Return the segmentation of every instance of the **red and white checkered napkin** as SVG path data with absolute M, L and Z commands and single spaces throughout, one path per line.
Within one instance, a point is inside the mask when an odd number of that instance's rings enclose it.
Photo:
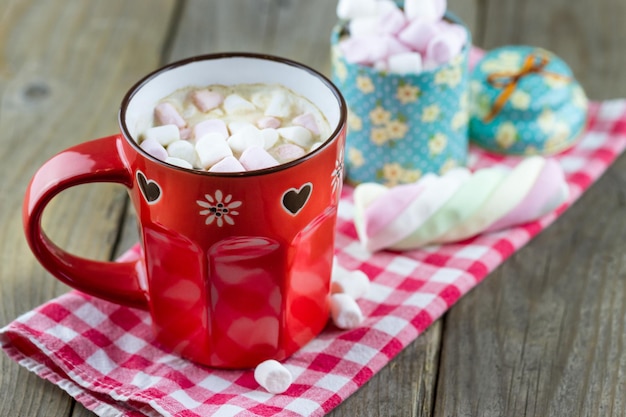
M 352 189 L 346 188 L 341 202 L 337 241 L 337 258 L 344 267 L 361 269 L 371 278 L 372 285 L 368 295 L 359 301 L 366 319 L 361 328 L 343 332 L 330 326 L 317 338 L 284 363 L 294 376 L 294 384 L 282 395 L 270 395 L 257 385 L 251 371 L 228 371 L 207 369 L 163 351 L 153 342 L 148 313 L 101 301 L 74 291 L 60 297 L 20 317 L 0 331 L 0 343 L 9 356 L 30 370 L 58 385 L 98 415 L 235 416 L 320 416 L 334 408 L 363 384 L 500 263 L 555 219 L 566 207 L 532 224 L 454 244 L 402 253 L 381 252 L 371 256 L 360 247 L 352 221 Z M 571 205 L 593 181 L 597 179 L 626 146 L 626 100 L 592 104 L 589 129 L 575 148 L 557 157 L 566 172 L 571 190 Z M 473 149 L 472 166 L 477 168 L 497 164 L 515 165 L 516 159 L 490 156 Z

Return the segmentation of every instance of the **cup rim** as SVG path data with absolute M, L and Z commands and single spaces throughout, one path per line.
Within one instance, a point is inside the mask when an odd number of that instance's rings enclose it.
M 327 77 L 320 72 L 305 64 L 286 58 L 270 54 L 247 52 L 223 52 L 225 53 L 202 54 L 176 61 L 160 67 L 144 76 L 129 88 L 122 100 L 118 113 L 118 122 L 123 137 L 136 151 L 144 157 L 164 167 L 193 174 L 214 177 L 249 177 L 269 174 L 281 171 L 300 164 L 314 157 L 336 139 L 346 127 L 347 121 L 347 105 L 343 96 L 337 86 Z M 315 149 L 294 160 L 268 168 L 249 171 L 231 172 L 212 172 L 196 169 L 190 169 L 176 166 L 156 158 L 145 151 L 139 146 L 138 142 L 133 139 L 130 133 L 124 116 L 131 100 L 137 92 L 157 76 L 165 72 L 194 62 L 221 59 L 225 58 L 246 58 L 272 61 L 291 66 L 309 73 L 316 77 L 330 90 L 337 100 L 339 108 L 339 119 L 334 130 L 322 144 Z

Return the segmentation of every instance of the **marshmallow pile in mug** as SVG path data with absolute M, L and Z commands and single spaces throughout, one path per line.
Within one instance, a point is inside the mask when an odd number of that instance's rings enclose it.
M 268 168 L 297 159 L 317 148 L 330 135 L 330 128 L 322 113 L 309 101 L 281 85 L 251 84 L 230 85 L 212 85 L 207 87 L 182 89 L 161 100 L 154 110 L 154 125 L 144 131 L 139 140 L 141 148 L 155 158 L 180 167 L 215 172 L 242 172 Z
M 340 51 L 348 62 L 371 66 L 379 70 L 400 74 L 415 73 L 435 68 L 446 63 L 459 54 L 468 40 L 468 34 L 463 26 L 444 19 L 447 5 L 446 0 L 405 0 L 403 10 L 393 0 L 339 0 L 337 10 L 338 19 L 346 21 L 347 34 L 341 40 L 339 44 Z

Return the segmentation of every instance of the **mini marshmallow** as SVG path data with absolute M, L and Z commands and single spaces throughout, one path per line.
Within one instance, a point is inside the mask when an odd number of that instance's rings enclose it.
M 228 156 L 232 156 L 233 154 L 231 149 L 225 139 L 218 133 L 213 132 L 205 135 L 197 141 L 195 147 L 199 163 L 202 168 L 206 169 Z
M 311 131 L 313 134 L 318 135 L 320 132 L 317 123 L 313 114 L 311 113 L 304 113 L 293 118 L 292 123 L 303 127 Z
M 338 18 L 341 19 L 350 20 L 361 17 L 375 16 L 377 9 L 377 0 L 339 0 L 336 11 Z
M 146 139 L 141 142 L 140 147 L 146 152 L 152 156 L 164 162 L 168 155 L 167 151 L 164 146 L 160 144 L 157 140 L 153 139 Z
M 165 125 L 172 124 L 178 127 L 178 128 L 182 128 L 186 126 L 186 122 L 176 109 L 171 103 L 167 102 L 159 103 L 155 108 L 154 113 L 159 125 Z
M 252 125 L 245 127 L 239 130 L 228 138 L 227 143 L 235 154 L 240 154 L 250 147 L 259 147 L 263 148 L 265 143 L 264 137 L 263 137 L 258 129 Z
M 291 385 L 293 378 L 288 369 L 276 360 L 267 360 L 257 365 L 254 371 L 254 379 L 259 385 L 272 394 L 280 394 L 286 391 Z
M 272 128 L 267 128 L 260 131 L 260 134 L 263 139 L 264 143 L 263 147 L 267 150 L 274 146 L 278 140 L 279 139 L 279 135 L 277 130 Z
M 281 117 L 282 118 L 289 116 L 291 112 L 291 100 L 289 96 L 284 92 L 279 90 L 273 93 L 264 113 L 265 116 Z
M 234 134 L 243 129 L 253 127 L 251 128 L 255 128 L 257 127 L 253 124 L 249 122 L 243 121 L 236 121 L 228 123 L 228 130 L 230 134 Z
M 398 35 L 398 39 L 405 44 L 409 46 L 414 50 L 424 54 L 429 43 L 441 30 L 440 26 L 435 22 L 428 21 L 424 19 L 417 19 L 410 22 Z
M 403 44 L 393 36 L 384 34 L 382 35 L 370 35 L 354 38 L 350 37 L 341 41 L 339 47 L 345 59 L 349 62 L 366 65 L 370 65 L 377 61 L 385 59 L 392 54 L 411 51 L 409 47 Z
M 239 161 L 245 169 L 249 171 L 268 168 L 275 166 L 279 164 L 266 150 L 261 147 L 253 146 L 248 148 L 244 151 L 239 159 Z
M 225 138 L 229 137 L 229 133 L 225 122 L 221 119 L 209 119 L 200 122 L 196 124 L 193 128 L 193 136 L 198 139 L 207 134 L 215 132 L 221 134 Z
M 418 18 L 422 18 L 431 21 L 441 20 L 444 16 L 447 5 L 446 0 L 404 0 L 404 12 L 409 20 L 413 20 Z
M 188 141 L 184 140 L 180 140 L 171 143 L 168 145 L 167 150 L 169 157 L 173 157 L 181 159 L 186 161 L 192 165 L 196 162 L 197 157 L 195 148 L 193 144 Z
M 379 18 L 375 16 L 370 17 L 360 17 L 352 19 L 349 23 L 349 32 L 350 36 L 355 37 L 360 37 L 368 35 L 374 35 L 379 33 Z
M 332 272 L 331 293 L 341 293 L 346 294 L 355 299 L 361 298 L 363 296 L 368 292 L 370 285 L 370 281 L 367 275 L 363 272 L 359 270 L 348 270 L 342 267 L 335 262 L 332 268 Z
M 388 71 L 391 72 L 403 75 L 408 74 L 416 74 L 422 71 L 422 59 L 421 55 L 417 52 L 407 52 L 405 53 L 395 54 L 389 57 L 387 62 L 388 66 Z
M 233 156 L 227 156 L 220 161 L 214 164 L 208 171 L 211 172 L 242 172 L 246 170 L 237 159 Z
M 311 145 L 310 149 L 309 147 L 309 152 L 311 152 L 316 149 L 320 147 L 323 143 L 318 141 Z
M 430 41 L 427 47 L 425 57 L 426 60 L 439 64 L 443 64 L 449 62 L 454 57 L 460 53 L 463 47 L 463 44 L 458 36 L 450 32 L 441 32 Z
M 230 114 L 243 113 L 249 112 L 255 110 L 255 105 L 249 101 L 243 98 L 237 94 L 230 94 L 224 99 L 223 103 L 223 107 L 226 112 Z
M 179 130 L 180 134 L 180 138 L 183 139 L 187 140 L 191 138 L 192 134 L 192 129 L 191 129 L 187 127 L 184 128 L 180 128 Z
M 444 20 L 445 21 L 436 22 L 440 32 L 450 32 L 451 35 L 455 36 L 462 45 L 466 43 L 468 39 L 468 33 L 464 27 L 456 23 L 452 23 Z
M 304 148 L 310 147 L 310 142 L 312 138 L 311 131 L 301 126 L 290 126 L 286 127 L 277 129 L 279 135 L 289 142 L 296 144 Z
M 389 67 L 387 61 L 385 60 L 378 60 L 372 64 L 373 68 L 377 70 L 377 71 L 384 72 L 389 71 Z
M 378 19 L 377 23 L 379 32 L 396 35 L 407 26 L 408 20 L 402 10 L 398 7 L 394 1 L 378 0 Z
M 177 126 L 173 124 L 164 125 L 153 127 L 146 130 L 144 136 L 145 140 L 155 140 L 162 145 L 165 146 L 175 141 L 180 140 L 180 132 Z
M 275 129 L 281 126 L 281 121 L 278 119 L 274 117 L 268 116 L 259 119 L 256 123 L 257 127 L 261 129 L 265 129 L 270 128 Z
M 330 295 L 330 304 L 331 316 L 334 324 L 341 329 L 353 329 L 359 326 L 363 320 L 363 316 L 360 308 L 353 298 L 347 294 L 341 293 L 336 293 Z
M 302 147 L 294 144 L 284 144 L 280 145 L 274 149 L 272 153 L 275 157 L 280 163 L 285 163 L 294 160 L 303 156 L 307 153 Z
M 191 99 L 194 104 L 200 111 L 205 112 L 213 109 L 217 107 L 222 103 L 224 99 L 222 95 L 216 92 L 211 91 L 207 89 L 203 89 L 201 90 L 196 90 L 191 93 Z
M 193 165 L 188 162 L 185 160 L 179 158 L 173 157 L 167 157 L 165 161 L 167 163 L 180 167 L 189 169 L 193 169 Z

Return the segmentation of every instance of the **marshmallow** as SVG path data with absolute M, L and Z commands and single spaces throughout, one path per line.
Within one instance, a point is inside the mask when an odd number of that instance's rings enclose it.
M 459 24 L 453 23 L 444 20 L 436 23 L 438 27 L 440 32 L 449 32 L 449 34 L 457 38 L 458 42 L 463 46 L 468 40 L 468 34 L 465 28 Z
M 192 129 L 186 127 L 184 128 L 180 128 L 179 130 L 180 134 L 180 138 L 186 140 L 191 138 L 192 134 Z
M 354 299 L 350 295 L 342 293 L 336 293 L 330 295 L 330 304 L 331 316 L 334 324 L 341 329 L 352 329 L 357 327 L 363 322 L 363 316 L 360 308 Z
M 398 35 L 398 39 L 416 51 L 423 53 L 425 52 L 431 39 L 437 35 L 442 30 L 435 22 L 431 22 L 423 19 L 417 19 L 410 22 Z
M 253 146 L 248 148 L 244 151 L 239 159 L 239 161 L 246 170 L 249 171 L 262 169 L 269 168 L 275 166 L 279 164 L 268 152 L 261 147 Z
M 167 102 L 163 102 L 158 104 L 155 108 L 154 113 L 159 125 L 165 125 L 172 124 L 178 127 L 178 128 L 182 128 L 186 126 L 186 122 L 176 109 L 171 103 Z
M 465 168 L 456 168 L 439 177 L 431 174 L 414 183 L 389 188 L 375 183 L 361 183 L 354 190 L 355 226 L 360 240 L 368 250 L 373 251 L 385 248 L 400 250 L 415 249 L 428 244 L 460 241 L 484 233 L 494 231 L 535 220 L 555 209 L 568 199 L 568 187 L 561 167 L 557 162 L 537 156 L 524 159 L 512 169 L 497 167 L 484 168 L 471 173 Z
M 233 156 L 227 156 L 220 161 L 214 164 L 208 171 L 211 172 L 242 172 L 246 170 L 237 159 Z
M 245 121 L 236 121 L 228 123 L 228 129 L 231 135 L 232 134 L 236 133 L 239 131 L 245 128 L 255 128 L 257 127 L 253 124 L 249 122 Z
M 189 169 L 193 169 L 193 165 L 188 162 L 185 160 L 179 158 L 173 157 L 167 157 L 165 161 L 165 162 L 170 164 L 176 166 Z
M 349 62 L 370 65 L 377 61 L 388 58 L 390 55 L 410 51 L 410 48 L 391 35 L 384 34 L 378 35 L 368 35 L 360 37 L 351 37 L 343 40 L 339 43 L 339 47 L 345 59 Z
M 336 13 L 339 19 L 351 20 L 357 18 L 362 17 L 375 16 L 377 9 L 377 0 L 339 0 L 337 6 Z
M 211 91 L 207 89 L 200 90 L 196 90 L 191 93 L 191 99 L 194 104 L 197 108 L 203 112 L 206 112 L 213 109 L 217 107 L 222 103 L 224 99 L 222 95 L 216 92 Z
M 146 140 L 155 140 L 162 145 L 165 146 L 175 141 L 180 140 L 180 132 L 177 126 L 173 124 L 166 125 L 158 126 L 150 128 L 145 131 L 144 138 Z
M 228 130 L 224 121 L 220 119 L 210 119 L 199 122 L 193 128 L 193 136 L 198 139 L 207 134 L 215 132 L 221 134 L 224 138 L 228 138 L 229 134 Z
M 224 99 L 223 103 L 223 107 L 226 112 L 230 114 L 244 113 L 254 111 L 256 108 L 254 104 L 237 94 L 230 94 Z
M 396 35 L 408 24 L 408 20 L 402 10 L 398 7 L 394 1 L 379 0 L 378 5 L 378 32 Z
M 420 54 L 416 52 L 407 52 L 405 53 L 395 54 L 389 57 L 387 63 L 388 71 L 391 72 L 403 75 L 408 74 L 416 74 L 422 71 L 422 58 Z
M 316 149 L 320 147 L 323 143 L 324 142 L 319 141 L 314 143 L 313 143 L 309 149 L 309 152 L 311 152 Z
M 371 17 L 360 17 L 352 19 L 349 23 L 349 30 L 350 36 L 355 37 L 360 37 L 368 35 L 374 35 L 379 33 L 379 21 L 378 17 L 373 16 Z
M 297 116 L 293 118 L 292 123 L 306 128 L 316 135 L 320 133 L 317 123 L 313 114 L 308 112 Z
M 263 139 L 264 144 L 263 145 L 264 149 L 268 150 L 269 149 L 273 147 L 278 141 L 279 137 L 278 131 L 275 129 L 271 128 L 261 129 L 260 134 Z
M 277 146 L 271 154 L 281 163 L 288 162 L 299 158 L 305 155 L 306 151 L 301 147 L 297 145 L 293 144 L 285 144 Z
M 360 298 L 366 294 L 370 286 L 370 280 L 366 274 L 359 270 L 350 271 L 342 267 L 335 261 L 333 264 L 332 270 L 331 293 L 344 293 L 354 299 Z
M 291 100 L 289 96 L 283 91 L 274 91 L 264 113 L 265 116 L 280 117 L 282 118 L 287 117 L 291 114 Z
M 206 169 L 228 156 L 232 156 L 233 154 L 231 149 L 225 139 L 218 133 L 213 132 L 205 135 L 197 141 L 195 147 L 199 163 L 202 168 Z
M 285 139 L 290 142 L 298 145 L 304 148 L 308 148 L 310 146 L 310 142 L 312 138 L 311 131 L 301 126 L 291 126 L 277 129 L 279 135 Z
M 254 371 L 254 379 L 259 385 L 272 394 L 280 394 L 286 391 L 291 385 L 293 378 L 289 370 L 276 360 L 267 360 L 257 365 Z
M 431 21 L 441 20 L 445 13 L 447 6 L 446 0 L 404 0 L 404 10 L 406 15 L 409 20 L 413 20 L 418 18 L 422 18 Z
M 425 55 L 426 60 L 439 64 L 443 64 L 449 62 L 452 58 L 460 53 L 463 47 L 464 43 L 460 37 L 452 32 L 447 31 L 445 32 L 441 32 L 430 40 L 427 47 Z
M 256 124 L 258 128 L 263 129 L 270 128 L 275 129 L 281 126 L 281 121 L 278 119 L 274 117 L 269 116 L 265 116 L 257 120 Z
M 169 144 L 167 148 L 167 152 L 169 157 L 173 157 L 184 160 L 193 166 L 195 163 L 197 158 L 195 148 L 193 144 L 188 141 L 184 140 L 179 140 Z
M 168 155 L 167 151 L 164 146 L 160 144 L 157 140 L 153 139 L 146 139 L 141 142 L 140 147 L 149 154 L 154 157 L 164 162 Z
M 240 154 L 250 147 L 264 147 L 265 143 L 264 137 L 263 137 L 258 129 L 252 125 L 250 125 L 239 130 L 228 138 L 227 143 L 235 154 Z

